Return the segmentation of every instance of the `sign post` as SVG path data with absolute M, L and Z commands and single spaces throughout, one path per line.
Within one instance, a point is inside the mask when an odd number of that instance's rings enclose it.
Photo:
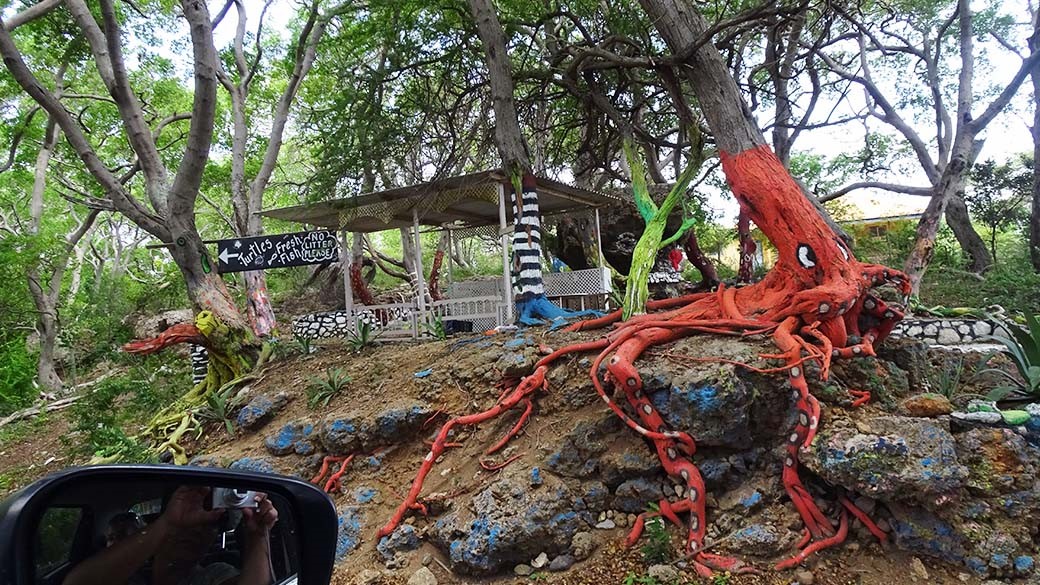
M 218 253 L 218 273 L 227 273 L 299 266 L 334 262 L 339 259 L 339 244 L 335 233 L 329 229 L 303 232 L 232 239 L 217 241 Z

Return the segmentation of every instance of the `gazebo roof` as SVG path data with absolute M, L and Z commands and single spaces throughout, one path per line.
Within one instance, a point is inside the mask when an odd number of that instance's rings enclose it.
M 507 175 L 498 168 L 424 183 L 345 198 L 263 211 L 258 215 L 289 221 L 355 232 L 373 232 L 413 226 L 412 210 L 417 209 L 420 225 L 439 227 L 450 225 L 456 228 L 465 228 L 499 225 L 498 185 L 504 185 L 510 190 Z M 616 196 L 579 188 L 544 177 L 536 177 L 541 213 L 546 216 L 578 212 L 601 207 L 622 201 Z M 507 201 L 507 217 L 512 218 L 511 205 Z

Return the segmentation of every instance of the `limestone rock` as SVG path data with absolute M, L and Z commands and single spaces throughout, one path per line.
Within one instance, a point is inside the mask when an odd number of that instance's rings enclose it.
M 629 513 L 638 513 L 643 511 L 649 503 L 655 503 L 664 497 L 663 491 L 660 482 L 643 478 L 637 478 L 622 483 L 615 492 L 612 508 Z
M 399 443 L 408 439 L 420 430 L 422 424 L 433 413 L 428 404 L 408 403 L 388 407 L 369 419 L 354 417 L 337 417 L 326 419 L 318 432 L 319 440 L 327 452 L 334 455 L 345 455 L 359 451 L 370 451 L 378 447 Z
M 572 567 L 576 561 L 574 557 L 570 555 L 564 554 L 556 557 L 552 560 L 548 567 L 549 572 L 560 572 L 565 571 Z
M 576 560 L 584 560 L 590 557 L 596 548 L 596 543 L 591 533 L 583 531 L 575 534 L 571 542 L 571 552 Z
M 503 477 L 441 517 L 429 530 L 427 537 L 446 554 L 452 570 L 466 575 L 490 575 L 504 568 L 527 562 L 544 551 L 547 556 L 565 552 L 582 523 L 579 512 L 575 510 L 576 502 L 583 495 L 571 491 L 561 480 L 550 474 L 543 474 L 544 484 L 534 491 L 530 488 L 528 471 L 518 468 L 505 470 Z
M 253 430 L 265 424 L 280 410 L 288 403 L 289 397 L 286 393 L 278 393 L 272 396 L 264 394 L 256 396 L 240 410 L 236 418 L 237 427 L 246 430 Z
M 928 419 L 888 416 L 871 419 L 863 425 L 863 432 L 852 428 L 823 428 L 803 459 L 806 466 L 827 481 L 865 495 L 913 501 L 930 504 L 940 495 L 949 494 L 962 486 L 968 475 L 967 469 L 958 462 L 956 444 L 952 435 L 941 425 Z
M 752 524 L 739 529 L 730 536 L 728 545 L 746 555 L 762 557 L 772 557 L 795 545 L 798 537 L 791 532 L 773 525 L 765 524 Z
M 671 583 L 675 582 L 679 579 L 680 575 L 679 571 L 671 565 L 663 564 L 657 564 L 649 567 L 646 574 L 660 583 Z
M 414 527 L 410 525 L 404 524 L 399 526 L 390 534 L 382 538 L 377 545 L 377 550 L 386 561 L 394 558 L 398 552 L 403 552 L 416 550 L 420 544 L 418 536 Z
M 424 566 L 419 568 L 416 572 L 412 574 L 407 581 L 407 585 L 438 585 L 438 581 L 436 577 L 429 568 Z
M 294 452 L 301 455 L 310 455 L 316 450 L 311 439 L 315 429 L 312 422 L 300 420 L 284 425 L 277 431 L 267 437 L 264 442 L 265 448 L 273 455 L 277 456 L 286 455 Z
M 276 473 L 273 464 L 266 459 L 261 457 L 243 457 L 231 463 L 228 467 L 228 469 L 240 471 L 245 471 L 257 473 Z
M 948 398 L 940 394 L 932 393 L 924 393 L 909 397 L 902 402 L 900 406 L 902 411 L 907 415 L 913 417 L 919 417 L 932 418 L 953 413 L 953 407 Z

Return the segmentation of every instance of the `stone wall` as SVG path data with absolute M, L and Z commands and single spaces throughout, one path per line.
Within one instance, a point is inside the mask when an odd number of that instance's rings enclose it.
M 991 335 L 1011 336 L 1003 322 L 992 319 L 925 318 L 905 319 L 896 325 L 891 334 L 891 338 L 908 337 L 918 339 L 933 345 L 955 345 L 979 343 L 994 343 L 984 337 Z

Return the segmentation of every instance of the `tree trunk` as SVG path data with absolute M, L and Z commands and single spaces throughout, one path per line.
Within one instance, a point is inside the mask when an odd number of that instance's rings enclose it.
M 512 282 L 518 322 L 529 325 L 574 315 L 555 306 L 545 297 L 540 260 L 541 252 L 541 219 L 535 178 L 533 174 L 527 149 L 519 123 L 514 98 L 514 85 L 504 32 L 491 0 L 469 0 L 469 5 L 483 48 L 490 84 L 490 90 L 495 118 L 495 140 L 502 162 L 502 167 L 512 184 L 513 217 L 515 225 L 512 254 Z
M 1031 73 L 1031 79 L 1034 91 L 1033 102 L 1034 111 L 1033 124 L 1030 129 L 1033 142 L 1034 154 L 1032 196 L 1028 235 L 1029 253 L 1034 272 L 1040 273 L 1040 70 L 1034 69 Z M 1040 47 L 1040 34 L 1034 34 L 1031 41 L 1031 46 L 1035 49 Z M 1040 26 L 1040 9 L 1035 17 L 1038 26 Z
M 447 230 L 443 230 L 440 235 L 434 256 L 431 265 L 430 274 L 428 280 L 428 286 L 430 298 L 435 301 L 443 300 L 443 296 L 439 288 L 439 280 L 441 268 L 448 243 L 448 234 Z
M 719 282 L 719 278 L 714 264 L 708 256 L 700 248 L 695 229 L 690 229 L 684 241 L 683 246 L 685 252 L 688 260 L 701 273 L 701 279 L 700 286 L 705 289 L 709 290 L 715 288 Z
M 756 244 L 751 235 L 750 226 L 750 222 L 747 213 L 742 209 L 738 216 L 738 224 L 737 228 L 739 251 L 738 282 L 743 283 L 748 283 L 753 279 L 754 267 L 754 258 L 756 251 Z
M 938 185 L 918 223 L 914 245 L 906 261 L 904 270 L 911 280 L 911 294 L 915 295 L 919 294 L 920 285 L 928 266 L 934 255 L 935 242 L 941 221 L 952 194 L 963 195 L 967 180 L 968 158 L 966 149 L 955 144 L 951 160 L 945 169 Z M 961 141 L 965 137 L 960 136 Z
M 598 264 L 598 255 L 594 239 L 594 228 L 591 221 L 586 218 L 563 217 L 556 225 L 556 248 L 553 254 L 573 270 L 589 269 Z
M 990 268 L 995 256 L 995 252 L 991 255 L 982 239 L 972 226 L 970 216 L 963 198 L 963 189 L 951 195 L 947 204 L 945 215 L 946 222 L 951 227 L 962 249 L 970 258 L 968 270 L 981 275 Z
M 29 275 L 31 295 L 37 312 L 36 329 L 39 339 L 39 353 L 37 367 L 37 380 L 42 389 L 48 392 L 60 392 L 64 384 L 57 372 L 55 357 L 56 342 L 59 329 L 57 314 L 57 299 L 46 293 L 35 280 L 39 278 L 34 269 Z

